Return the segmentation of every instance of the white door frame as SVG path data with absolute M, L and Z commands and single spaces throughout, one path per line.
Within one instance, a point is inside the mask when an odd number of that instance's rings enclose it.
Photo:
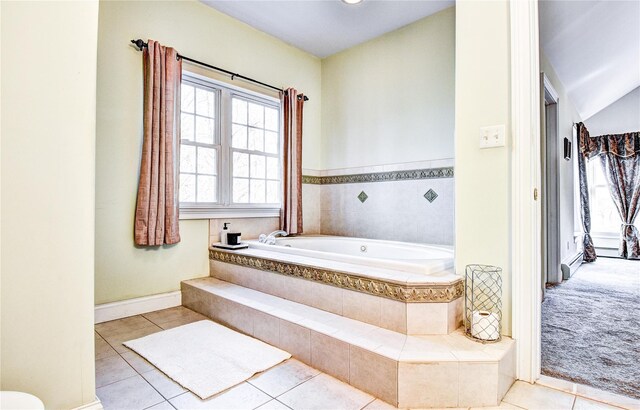
M 540 377 L 541 341 L 540 331 L 541 325 L 541 290 L 540 286 L 541 264 L 541 203 L 538 193 L 541 184 L 540 167 L 540 90 L 538 4 L 537 0 L 511 0 L 510 5 L 511 52 L 512 185 L 512 213 L 511 217 L 512 229 L 512 334 L 517 343 L 516 378 L 533 383 Z

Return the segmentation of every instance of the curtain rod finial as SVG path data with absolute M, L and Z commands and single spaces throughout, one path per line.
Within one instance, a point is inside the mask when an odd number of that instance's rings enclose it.
M 131 44 L 132 43 L 137 46 L 140 51 L 142 51 L 143 48 L 147 46 L 147 45 L 142 39 L 138 39 L 136 40 L 131 40 Z

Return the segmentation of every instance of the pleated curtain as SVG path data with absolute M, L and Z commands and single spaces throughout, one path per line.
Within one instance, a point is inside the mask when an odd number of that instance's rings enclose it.
M 280 228 L 292 235 L 303 233 L 302 194 L 302 136 L 304 96 L 291 87 L 281 94 L 281 101 L 283 112 L 283 202 L 280 214 Z
M 628 259 L 640 259 L 640 244 L 639 233 L 635 223 L 640 210 L 640 131 L 622 134 L 587 137 L 580 141 L 580 151 L 585 158 L 598 158 L 607 181 L 608 188 L 621 220 L 619 251 L 619 256 Z
M 587 158 L 583 151 L 579 149 L 578 156 L 579 186 L 580 190 L 580 201 L 581 217 L 583 233 L 583 261 L 588 262 L 594 262 L 597 258 L 596 252 L 590 232 L 591 228 L 591 216 L 589 198 L 589 191 L 586 170 L 586 164 Z M 577 135 L 579 147 L 582 147 L 589 138 L 589 132 L 584 124 L 581 122 L 577 124 Z
M 177 168 L 179 159 L 180 95 L 182 64 L 175 49 L 163 46 L 150 39 L 148 45 L 143 51 L 144 91 L 143 137 L 137 200 L 135 213 L 134 232 L 135 244 L 139 246 L 155 246 L 178 243 L 180 239 L 179 228 L 179 208 Z

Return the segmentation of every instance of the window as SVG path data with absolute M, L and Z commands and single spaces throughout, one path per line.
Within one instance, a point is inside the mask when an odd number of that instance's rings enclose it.
M 279 142 L 279 113 L 277 109 L 239 96 L 232 96 L 232 174 L 233 180 L 232 197 L 233 203 L 248 203 L 252 204 L 273 203 L 279 203 L 280 179 Z
M 590 207 L 592 223 L 591 232 L 597 236 L 609 236 L 617 238 L 619 237 L 622 222 L 615 204 L 609 191 L 607 179 L 603 172 L 600 157 L 596 157 L 589 160 L 586 166 L 589 185 Z
M 185 72 L 182 79 L 181 100 L 180 204 L 181 217 L 192 218 L 226 215 L 265 216 L 275 216 L 279 214 L 281 189 L 280 106 L 278 99 L 272 98 L 218 83 L 209 79 Z
M 617 233 L 620 228 L 620 218 L 613 201 L 610 196 L 606 180 L 600 163 L 600 157 L 592 158 L 588 163 L 588 167 L 590 186 L 590 203 L 592 222 L 592 232 L 596 233 Z

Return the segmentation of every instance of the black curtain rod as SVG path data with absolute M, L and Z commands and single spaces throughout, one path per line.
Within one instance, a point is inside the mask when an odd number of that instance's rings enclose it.
M 276 87 L 248 77 L 211 65 L 182 55 L 178 53 L 177 57 L 186 61 L 203 66 L 207 68 L 215 70 L 230 75 L 232 80 L 238 78 L 261 85 L 261 86 L 275 90 L 280 92 L 284 92 L 283 88 Z M 146 43 L 141 39 L 136 40 L 131 40 L 131 44 L 132 43 L 138 47 L 139 51 L 142 51 L 143 48 L 147 47 L 147 43 Z M 308 101 L 309 99 L 306 95 L 303 100 Z

